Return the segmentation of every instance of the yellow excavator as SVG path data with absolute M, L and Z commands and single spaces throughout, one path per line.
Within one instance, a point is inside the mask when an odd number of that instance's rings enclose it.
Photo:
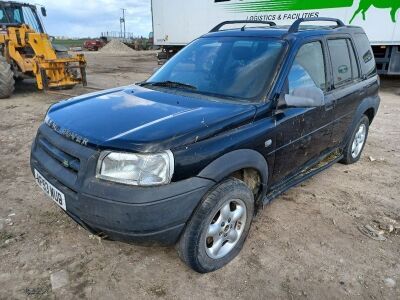
M 39 90 L 43 90 L 55 88 L 62 89 L 71 88 L 78 84 L 86 85 L 86 60 L 82 54 L 72 56 L 68 54 L 67 50 L 52 44 L 51 39 L 45 32 L 41 18 L 38 13 L 38 7 L 32 4 L 9 1 L 0 1 L 0 98 L 6 98 L 11 96 L 14 90 L 14 85 L 16 80 L 22 80 L 28 78 L 35 78 Z M 47 13 L 45 7 L 41 6 L 40 9 L 42 16 L 46 17 Z

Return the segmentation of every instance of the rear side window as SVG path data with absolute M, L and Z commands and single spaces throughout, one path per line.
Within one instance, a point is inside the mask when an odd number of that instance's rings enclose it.
M 372 49 L 369 41 L 366 35 L 361 33 L 359 34 L 355 34 L 354 37 L 356 45 L 357 51 L 361 64 L 362 74 L 367 77 L 372 76 L 376 74 L 376 65 Z
M 335 87 L 339 87 L 346 84 L 351 82 L 355 79 L 359 77 L 359 72 L 357 63 L 355 57 L 354 50 L 349 39 L 336 39 L 332 40 L 328 40 L 328 45 L 332 62 L 333 75 Z
M 324 56 L 321 43 L 319 42 L 312 42 L 302 46 L 298 52 L 293 65 L 289 74 L 288 80 L 289 86 L 289 93 L 292 93 L 296 88 L 303 87 L 316 87 L 322 90 L 322 91 L 326 91 L 326 78 Z

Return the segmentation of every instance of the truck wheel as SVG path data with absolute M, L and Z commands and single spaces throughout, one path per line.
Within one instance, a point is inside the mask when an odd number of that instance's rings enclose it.
M 254 198 L 251 190 L 241 181 L 237 179 L 231 178 L 224 181 L 211 190 L 204 198 L 192 217 L 187 226 L 177 245 L 177 249 L 180 257 L 186 264 L 199 273 L 207 273 L 221 268 L 227 264 L 236 257 L 241 250 L 249 231 L 254 213 Z
M 341 161 L 341 163 L 346 164 L 352 164 L 358 161 L 360 158 L 366 142 L 368 136 L 369 126 L 369 120 L 367 116 L 363 115 L 363 116 L 357 124 L 355 128 L 351 138 L 349 142 L 344 149 L 344 157 Z
M 2 99 L 7 98 L 11 96 L 14 90 L 15 81 L 14 78 L 14 74 L 11 69 L 10 65 L 3 56 L 0 56 L 0 99 Z

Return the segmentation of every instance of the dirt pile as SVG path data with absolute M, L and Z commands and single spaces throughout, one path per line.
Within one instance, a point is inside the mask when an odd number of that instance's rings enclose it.
M 112 40 L 105 46 L 100 50 L 101 53 L 110 54 L 122 54 L 126 53 L 127 54 L 131 53 L 135 53 L 136 51 L 132 49 L 123 43 L 117 40 Z

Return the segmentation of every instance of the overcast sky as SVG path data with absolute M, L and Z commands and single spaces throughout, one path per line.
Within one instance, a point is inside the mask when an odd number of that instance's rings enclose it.
M 119 19 L 122 14 L 121 8 L 127 8 L 126 19 L 127 32 L 131 32 L 137 35 L 147 36 L 152 29 L 151 14 L 151 0 L 29 0 L 24 2 L 37 3 L 47 6 L 47 16 L 44 20 L 45 28 L 50 35 L 57 36 L 84 37 L 96 37 L 100 36 L 101 32 L 110 31 L 119 31 L 120 26 Z

